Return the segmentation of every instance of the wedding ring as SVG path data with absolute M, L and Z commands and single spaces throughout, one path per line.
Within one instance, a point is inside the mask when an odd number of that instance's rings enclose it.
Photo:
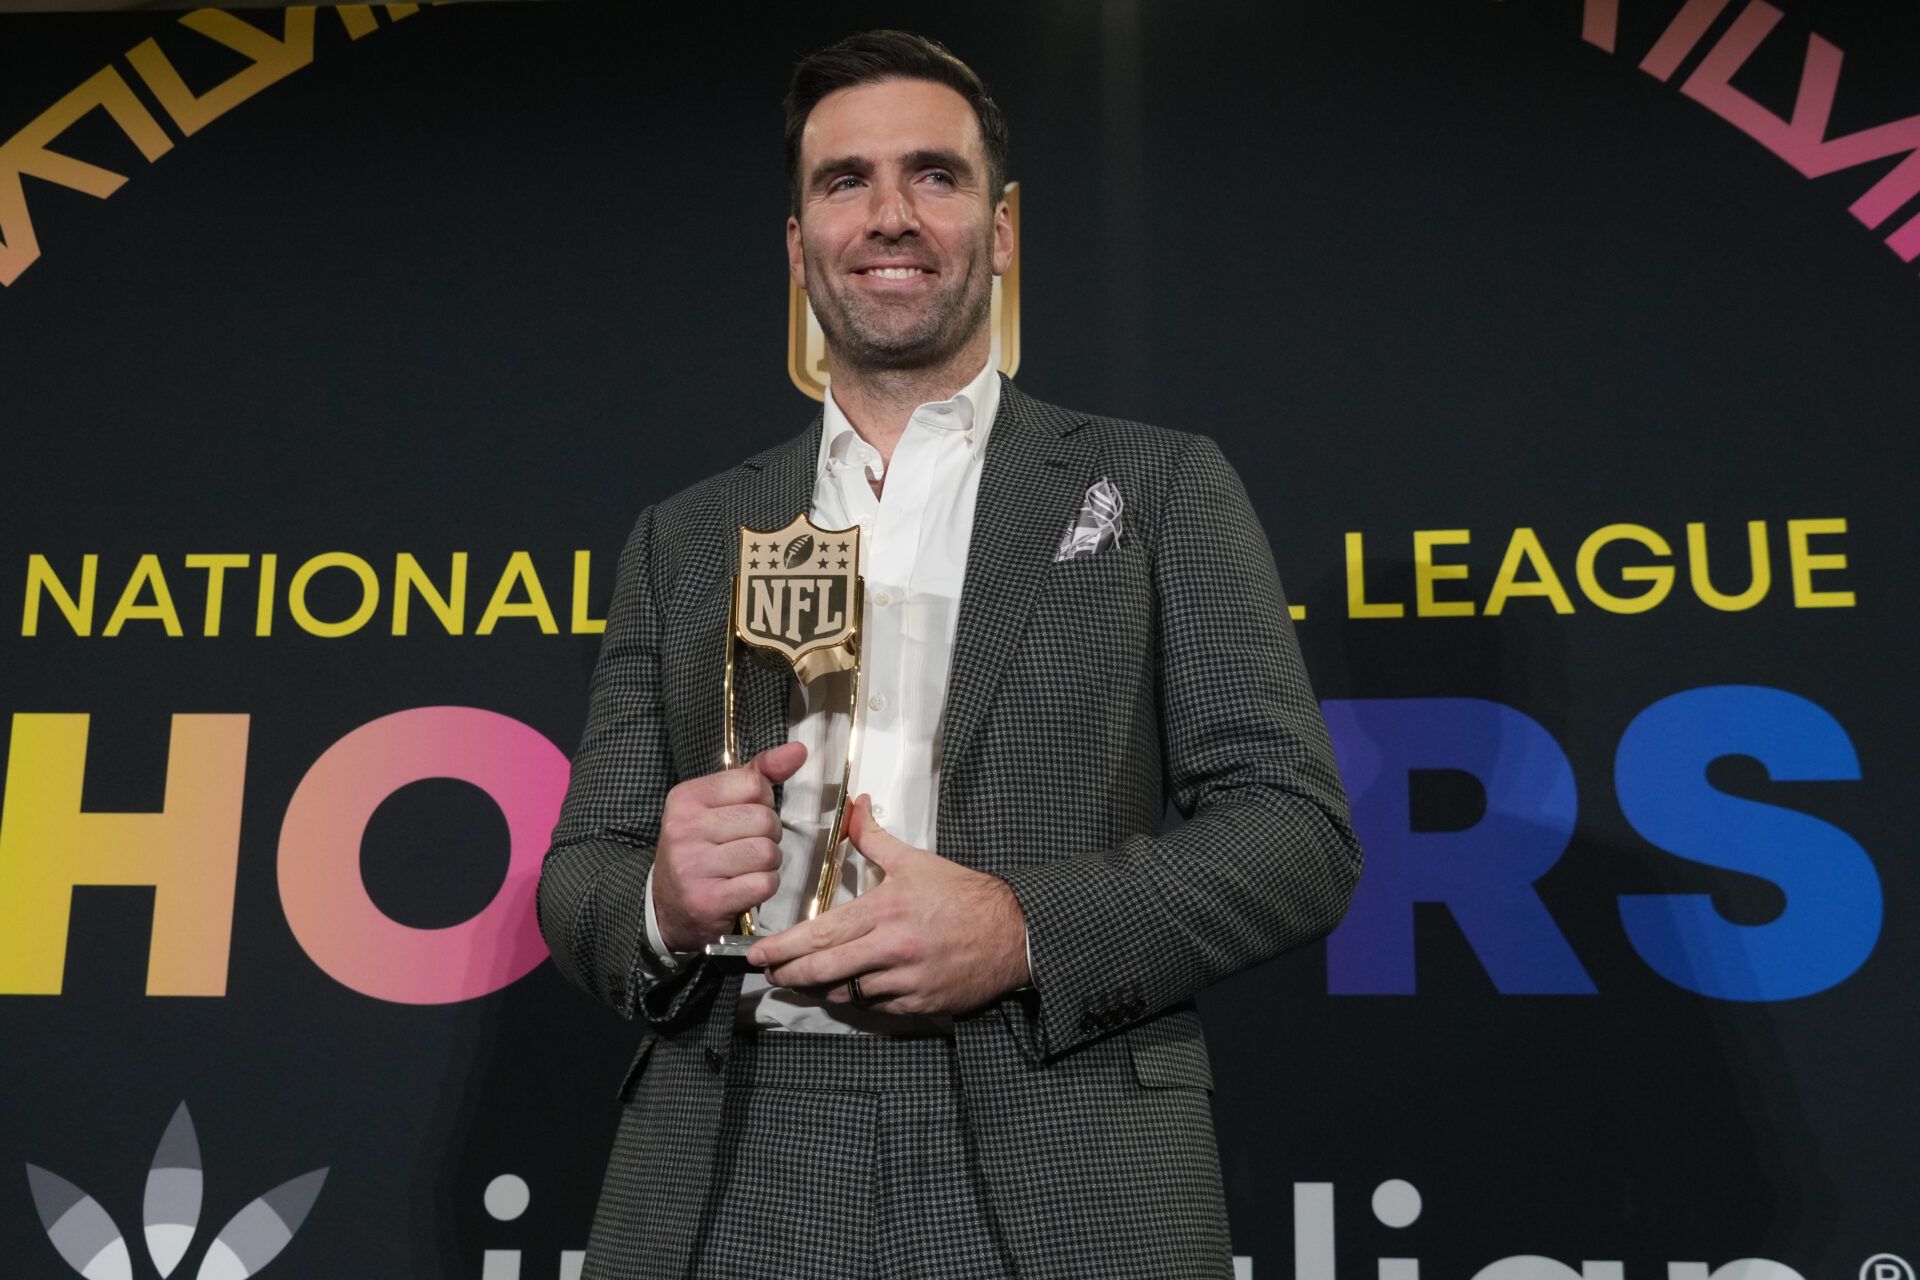
M 868 1002 L 860 987 L 858 977 L 849 978 L 847 985 L 852 1001 L 857 1005 L 863 1006 Z

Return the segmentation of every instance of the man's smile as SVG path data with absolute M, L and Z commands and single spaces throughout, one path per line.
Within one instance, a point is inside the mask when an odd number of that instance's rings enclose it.
M 915 264 L 876 264 L 854 270 L 853 274 L 868 281 L 911 282 L 925 279 L 930 280 L 937 274 L 932 269 Z

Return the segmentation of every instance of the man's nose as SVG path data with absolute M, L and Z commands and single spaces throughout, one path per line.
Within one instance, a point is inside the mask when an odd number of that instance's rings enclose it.
M 904 187 L 893 184 L 876 183 L 871 190 L 869 205 L 868 232 L 890 239 L 918 230 L 918 220 L 910 195 Z

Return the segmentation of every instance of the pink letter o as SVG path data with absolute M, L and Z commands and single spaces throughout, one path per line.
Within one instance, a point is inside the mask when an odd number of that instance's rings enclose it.
M 283 821 L 278 862 L 281 902 L 295 936 L 313 961 L 342 984 L 376 999 L 409 1004 L 445 1004 L 498 991 L 532 970 L 548 955 L 535 919 L 534 899 L 539 871 L 568 781 L 569 759 L 538 731 L 510 717 L 476 708 L 444 706 L 412 709 L 381 717 L 344 736 L 316 761 L 295 792 Z M 385 915 L 368 896 L 359 869 L 366 825 L 382 801 L 407 784 L 431 778 L 452 778 L 478 786 L 500 806 L 511 835 L 511 852 L 504 884 L 489 905 L 463 924 L 431 930 L 405 926 Z

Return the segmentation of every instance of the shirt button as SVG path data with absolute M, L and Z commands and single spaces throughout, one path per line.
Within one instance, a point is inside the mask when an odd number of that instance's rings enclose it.
M 882 694 L 875 694 L 869 698 L 868 703 L 870 709 L 876 712 L 884 712 L 888 704 L 888 699 Z
M 862 516 L 858 521 L 859 527 L 864 531 L 872 529 L 874 519 L 870 516 Z
M 879 607 L 884 607 L 888 605 L 892 602 L 892 597 L 886 590 L 879 590 L 874 593 L 872 598 L 875 605 Z
M 871 805 L 871 811 L 874 818 L 880 821 L 885 821 L 887 816 L 887 810 L 885 805 L 876 803 Z

